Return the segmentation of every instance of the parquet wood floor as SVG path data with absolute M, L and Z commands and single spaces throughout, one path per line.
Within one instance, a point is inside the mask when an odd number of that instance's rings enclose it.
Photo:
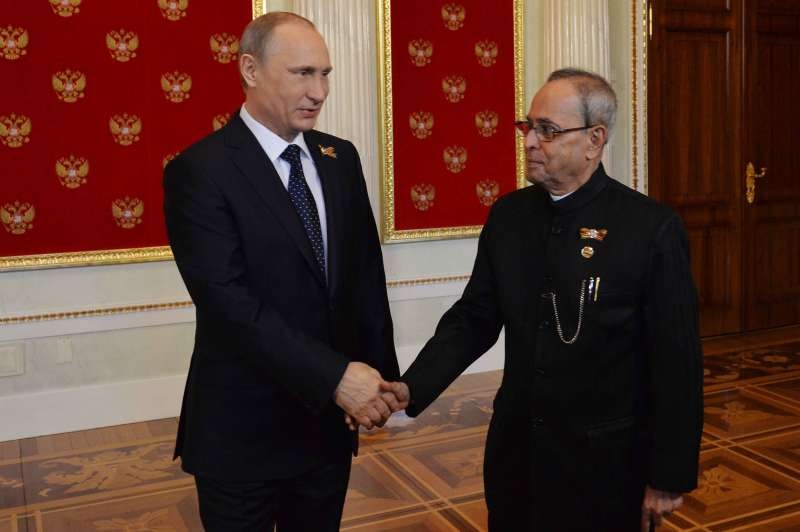
M 738 337 L 705 340 L 705 419 L 698 489 L 687 496 L 685 506 L 667 521 L 661 530 L 724 531 L 800 531 L 800 327 Z M 177 532 L 202 530 L 198 519 L 194 483 L 171 458 L 177 420 L 167 419 L 0 443 L 0 532 Z M 417 421 L 396 415 L 384 429 L 362 434 L 362 452 L 354 462 L 341 530 L 365 532 L 486 531 L 486 512 L 483 500 L 482 475 L 483 448 L 494 394 L 502 377 L 500 371 L 462 376 Z

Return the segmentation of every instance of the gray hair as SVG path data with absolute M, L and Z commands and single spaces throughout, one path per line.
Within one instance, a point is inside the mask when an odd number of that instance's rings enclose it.
M 581 101 L 581 110 L 585 125 L 605 125 L 610 132 L 614 125 L 617 107 L 617 98 L 615 92 L 608 81 L 596 73 L 576 68 L 564 68 L 552 72 L 548 77 L 547 81 L 568 80 L 580 95 Z
M 317 29 L 311 21 L 301 16 L 291 12 L 277 11 L 273 11 L 260 16 L 252 20 L 245 28 L 240 40 L 240 54 L 247 54 L 256 58 L 262 64 L 265 58 L 268 46 L 276 28 L 281 25 L 290 23 L 303 24 L 315 29 Z M 240 72 L 240 80 L 243 88 L 246 88 L 246 84 Z

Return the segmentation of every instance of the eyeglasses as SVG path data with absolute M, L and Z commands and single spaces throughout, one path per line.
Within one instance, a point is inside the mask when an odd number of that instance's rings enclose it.
M 597 125 L 589 125 L 581 127 L 562 129 L 547 123 L 532 123 L 530 120 L 514 121 L 514 126 L 522 135 L 526 137 L 530 131 L 534 131 L 539 141 L 544 142 L 550 142 L 560 135 L 571 132 L 589 129 Z

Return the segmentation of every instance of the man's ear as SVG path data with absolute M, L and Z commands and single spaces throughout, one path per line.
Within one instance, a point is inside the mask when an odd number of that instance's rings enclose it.
M 239 60 L 239 66 L 240 74 L 244 84 L 249 87 L 255 86 L 256 68 L 257 70 L 258 63 L 257 59 L 250 54 L 241 54 Z
M 608 130 L 606 126 L 599 126 L 593 127 L 588 136 L 587 159 L 593 159 L 601 157 L 608 138 Z

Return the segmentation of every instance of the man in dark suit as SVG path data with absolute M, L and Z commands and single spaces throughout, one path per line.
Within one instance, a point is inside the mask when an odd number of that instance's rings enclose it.
M 425 409 L 462 371 L 494 344 L 505 327 L 506 356 L 503 380 L 496 397 L 485 450 L 484 475 L 490 530 L 499 532 L 524 530 L 614 532 L 645 530 L 682 504 L 681 494 L 696 487 L 702 415 L 702 359 L 698 335 L 696 294 L 690 271 L 687 241 L 680 219 L 674 212 L 608 177 L 600 161 L 617 108 L 614 91 L 602 76 L 567 68 L 553 73 L 533 100 L 527 119 L 516 124 L 525 137 L 528 180 L 537 185 L 510 193 L 496 202 L 482 231 L 473 272 L 461 299 L 442 317 L 434 335 L 394 389 L 412 402 L 406 411 L 413 416 Z
M 317 532 L 338 530 L 357 436 L 341 422 L 345 413 L 367 427 L 383 422 L 397 406 L 390 395 L 380 396 L 384 377 L 395 381 L 399 377 L 379 242 L 358 155 L 352 143 L 312 129 L 326 96 L 331 65 L 325 43 L 311 22 L 292 13 L 273 13 L 256 18 L 242 35 L 239 66 L 246 101 L 228 125 L 183 151 L 165 170 L 165 217 L 174 258 L 198 312 L 195 343 L 184 397 L 175 452 L 186 471 L 195 475 L 202 522 L 208 531 L 277 531 Z

